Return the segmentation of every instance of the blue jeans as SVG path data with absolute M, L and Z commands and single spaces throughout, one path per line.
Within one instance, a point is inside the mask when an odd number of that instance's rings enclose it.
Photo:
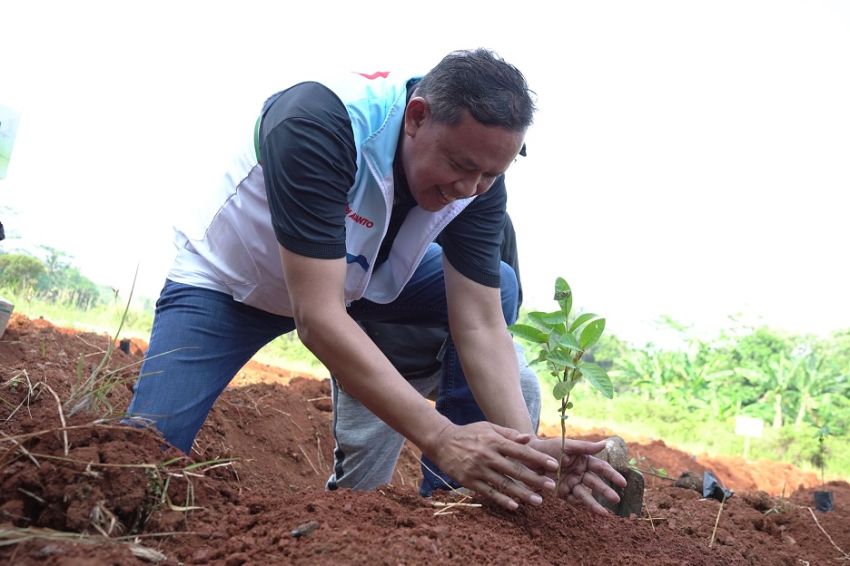
M 295 329 L 293 318 L 268 313 L 235 301 L 227 294 L 170 281 L 165 284 L 157 304 L 149 347 L 134 389 L 134 395 L 127 412 L 128 417 L 152 421 L 168 442 L 188 453 L 214 402 L 243 365 L 262 347 L 276 337 Z M 447 324 L 447 310 L 441 248 L 432 243 L 410 281 L 396 300 L 388 304 L 379 304 L 363 299 L 353 302 L 348 309 L 349 316 L 359 321 L 368 320 L 440 326 Z M 443 361 L 443 371 L 437 399 L 437 410 L 458 425 L 484 420 L 484 416 L 474 399 L 462 371 L 456 351 L 450 340 Z M 518 297 L 516 275 L 506 263 L 501 264 L 501 301 L 506 323 L 515 321 Z M 433 488 L 444 487 L 443 482 L 423 468 L 423 493 L 428 495 Z M 425 465 L 436 471 L 437 467 L 423 457 Z

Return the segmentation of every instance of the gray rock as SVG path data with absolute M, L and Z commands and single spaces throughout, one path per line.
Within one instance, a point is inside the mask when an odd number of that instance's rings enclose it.
M 612 436 L 606 439 L 605 448 L 594 456 L 607 462 L 616 470 L 622 474 L 629 470 L 629 466 L 628 449 L 624 439 L 618 436 Z
M 615 488 L 621 498 L 616 510 L 617 515 L 623 517 L 628 517 L 632 515 L 640 517 L 642 513 L 642 507 L 645 485 L 643 476 L 638 470 L 630 469 L 623 474 L 627 481 L 626 487 L 622 490 Z
M 597 500 L 602 506 L 621 517 L 627 517 L 631 515 L 641 516 L 645 484 L 643 476 L 640 472 L 629 467 L 628 449 L 624 439 L 618 436 L 613 436 L 606 439 L 605 448 L 595 456 L 607 462 L 627 480 L 626 488 L 620 488 L 611 484 L 610 482 L 606 482 L 620 497 L 620 503 L 612 505 L 599 496 Z

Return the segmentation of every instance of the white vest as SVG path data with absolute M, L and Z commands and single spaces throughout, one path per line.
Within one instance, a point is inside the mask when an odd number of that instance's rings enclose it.
M 374 263 L 389 223 L 394 195 L 393 164 L 406 105 L 406 85 L 409 77 L 373 75 L 374 79 L 353 73 L 341 81 L 321 81 L 343 101 L 352 124 L 357 158 L 357 168 L 354 184 L 349 189 L 345 224 L 346 232 L 347 268 L 344 294 L 346 305 L 362 297 L 378 303 L 393 302 L 410 279 L 429 245 L 449 222 L 474 200 L 459 199 L 437 212 L 428 212 L 417 206 L 409 212 L 396 237 L 387 260 L 375 271 Z M 228 293 L 236 300 L 274 314 L 292 316 L 292 309 L 284 279 L 278 244 L 272 226 L 262 170 L 256 155 L 252 130 L 248 127 L 239 153 L 206 207 L 199 223 L 193 227 L 174 227 L 178 255 L 168 277 L 174 281 Z

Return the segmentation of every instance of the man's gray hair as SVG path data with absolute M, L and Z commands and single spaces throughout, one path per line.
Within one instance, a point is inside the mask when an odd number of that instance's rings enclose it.
M 435 121 L 454 125 L 460 122 L 464 111 L 468 111 L 475 120 L 484 125 L 499 126 L 512 131 L 524 131 L 532 123 L 535 106 L 525 78 L 520 71 L 490 50 L 480 49 L 456 51 L 449 54 L 418 83 L 415 95 L 426 98 Z

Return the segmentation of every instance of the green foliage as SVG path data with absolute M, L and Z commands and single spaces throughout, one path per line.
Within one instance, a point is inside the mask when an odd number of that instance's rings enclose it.
M 21 254 L 5 254 L 0 256 L 0 288 L 7 288 L 17 292 L 22 293 L 33 289 L 41 278 L 46 274 L 46 268 L 39 260 L 30 256 Z
M 822 427 L 816 431 L 816 437 L 818 444 L 817 453 L 812 458 L 812 464 L 819 468 L 821 472 L 821 483 L 824 484 L 824 473 L 826 462 L 827 451 L 825 446 L 825 442 L 830 433 L 828 427 Z
M 712 343 L 686 338 L 684 348 L 679 350 L 663 350 L 652 345 L 641 348 L 628 349 L 612 362 L 611 376 L 616 392 L 636 394 L 647 400 L 663 400 L 683 411 L 706 410 L 715 418 L 726 418 L 739 414 L 758 417 L 772 423 L 773 428 L 829 425 L 843 432 L 850 430 L 850 402 L 846 401 L 850 393 L 850 356 L 842 357 L 844 344 L 837 346 L 834 341 L 803 337 L 783 337 L 767 329 L 756 329 L 750 333 L 731 340 L 726 336 Z M 838 354 L 828 358 L 820 353 L 829 351 Z
M 44 260 L 25 254 L 0 254 L 0 288 L 29 300 L 38 299 L 54 304 L 60 304 L 86 310 L 96 307 L 112 294 L 108 288 L 98 286 L 83 275 L 67 261 L 67 254 L 46 246 L 41 246 L 46 255 Z
M 572 390 L 579 381 L 584 379 L 609 399 L 613 396 L 613 387 L 605 369 L 599 365 L 582 359 L 586 351 L 600 339 L 605 327 L 605 319 L 591 313 L 581 314 L 570 321 L 573 297 L 567 281 L 560 277 L 556 279 L 554 299 L 558 304 L 559 310 L 552 312 L 529 312 L 527 317 L 531 324 L 514 324 L 509 328 L 515 335 L 536 345 L 537 355 L 536 362 L 545 362 L 551 375 L 556 378 L 553 394 L 557 400 L 562 400 L 565 408 Z
M 51 247 L 41 246 L 44 256 L 42 260 L 27 254 L 12 253 L 0 254 L 0 292 L 15 304 L 15 310 L 33 317 L 45 317 L 59 325 L 96 330 L 111 330 L 123 324 L 129 335 L 146 336 L 150 334 L 153 317 L 153 303 L 146 299 L 143 308 L 135 307 L 124 311 L 117 290 L 97 285 L 87 278 L 75 267 L 71 265 L 67 254 Z
M 607 334 L 602 336 L 598 342 L 588 350 L 586 356 L 593 356 L 594 361 L 607 370 L 611 369 L 615 360 L 623 359 L 631 349 L 628 344 L 614 335 Z
M 577 424 L 586 427 L 600 426 L 614 430 L 627 430 L 631 435 L 662 439 L 666 443 L 694 454 L 727 455 L 740 456 L 743 452 L 744 438 L 734 434 L 734 417 L 719 418 L 706 409 L 683 411 L 662 399 L 648 400 L 631 393 L 620 393 L 612 401 L 584 390 L 577 402 L 573 417 Z M 763 438 L 751 440 L 749 454 L 751 458 L 783 461 L 804 469 L 819 468 L 817 461 L 819 446 L 816 428 L 806 424 L 802 427 L 786 426 L 779 430 L 766 428 Z M 838 442 L 826 442 L 823 474 L 850 478 L 850 443 L 845 440 Z M 556 410 L 553 402 L 544 399 L 543 415 Z
M 622 342 L 613 336 L 605 336 L 585 351 L 583 359 L 606 369 L 619 400 L 607 406 L 601 396 L 571 393 L 577 407 L 571 414 L 579 419 L 585 413 L 594 416 L 594 425 L 605 426 L 599 421 L 606 412 L 612 411 L 611 429 L 627 427 L 632 433 L 659 437 L 681 445 L 692 444 L 695 451 L 741 454 L 743 439 L 732 434 L 735 415 L 745 415 L 759 418 L 773 425 L 765 433 L 764 438 L 753 444 L 750 454 L 755 458 L 781 459 L 802 467 L 811 466 L 819 453 L 815 431 L 828 426 L 833 438 L 842 438 L 841 442 L 827 442 L 829 448 L 826 472 L 850 474 L 850 373 L 850 330 L 836 332 L 827 337 L 784 334 L 769 328 L 751 328 L 722 333 L 712 340 L 696 339 L 687 335 L 687 327 L 668 319 L 667 324 L 680 336 L 679 347 L 665 349 L 651 343 L 640 347 Z M 529 342 L 532 349 L 549 343 L 543 324 L 558 321 L 552 313 L 526 313 L 520 323 L 533 329 L 522 333 L 520 340 Z M 560 380 L 557 375 L 546 374 L 539 377 L 553 389 Z M 544 408 L 544 417 L 555 408 Z M 573 346 L 581 350 L 580 339 Z M 564 385 L 556 393 L 564 394 Z
M 22 295 L 7 291 L 3 291 L 3 295 L 15 304 L 15 312 L 19 312 L 33 318 L 43 317 L 60 326 L 82 329 L 89 331 L 110 332 L 120 325 L 123 314 L 123 305 L 115 301 L 101 303 L 94 307 L 84 309 L 76 306 L 50 302 L 36 297 L 29 298 Z M 150 335 L 153 318 L 153 309 L 149 307 L 144 309 L 136 307 L 128 311 L 124 322 L 125 336 L 134 336 L 146 338 Z
M 754 330 L 731 342 L 725 354 L 737 365 L 751 367 L 765 367 L 769 361 L 783 356 L 789 357 L 793 349 L 793 341 L 784 338 L 774 331 L 765 327 L 754 329 Z
M 291 332 L 275 339 L 260 350 L 255 357 L 259 362 L 282 366 L 296 371 L 300 371 L 317 376 L 328 376 L 327 369 L 302 343 L 295 332 Z

